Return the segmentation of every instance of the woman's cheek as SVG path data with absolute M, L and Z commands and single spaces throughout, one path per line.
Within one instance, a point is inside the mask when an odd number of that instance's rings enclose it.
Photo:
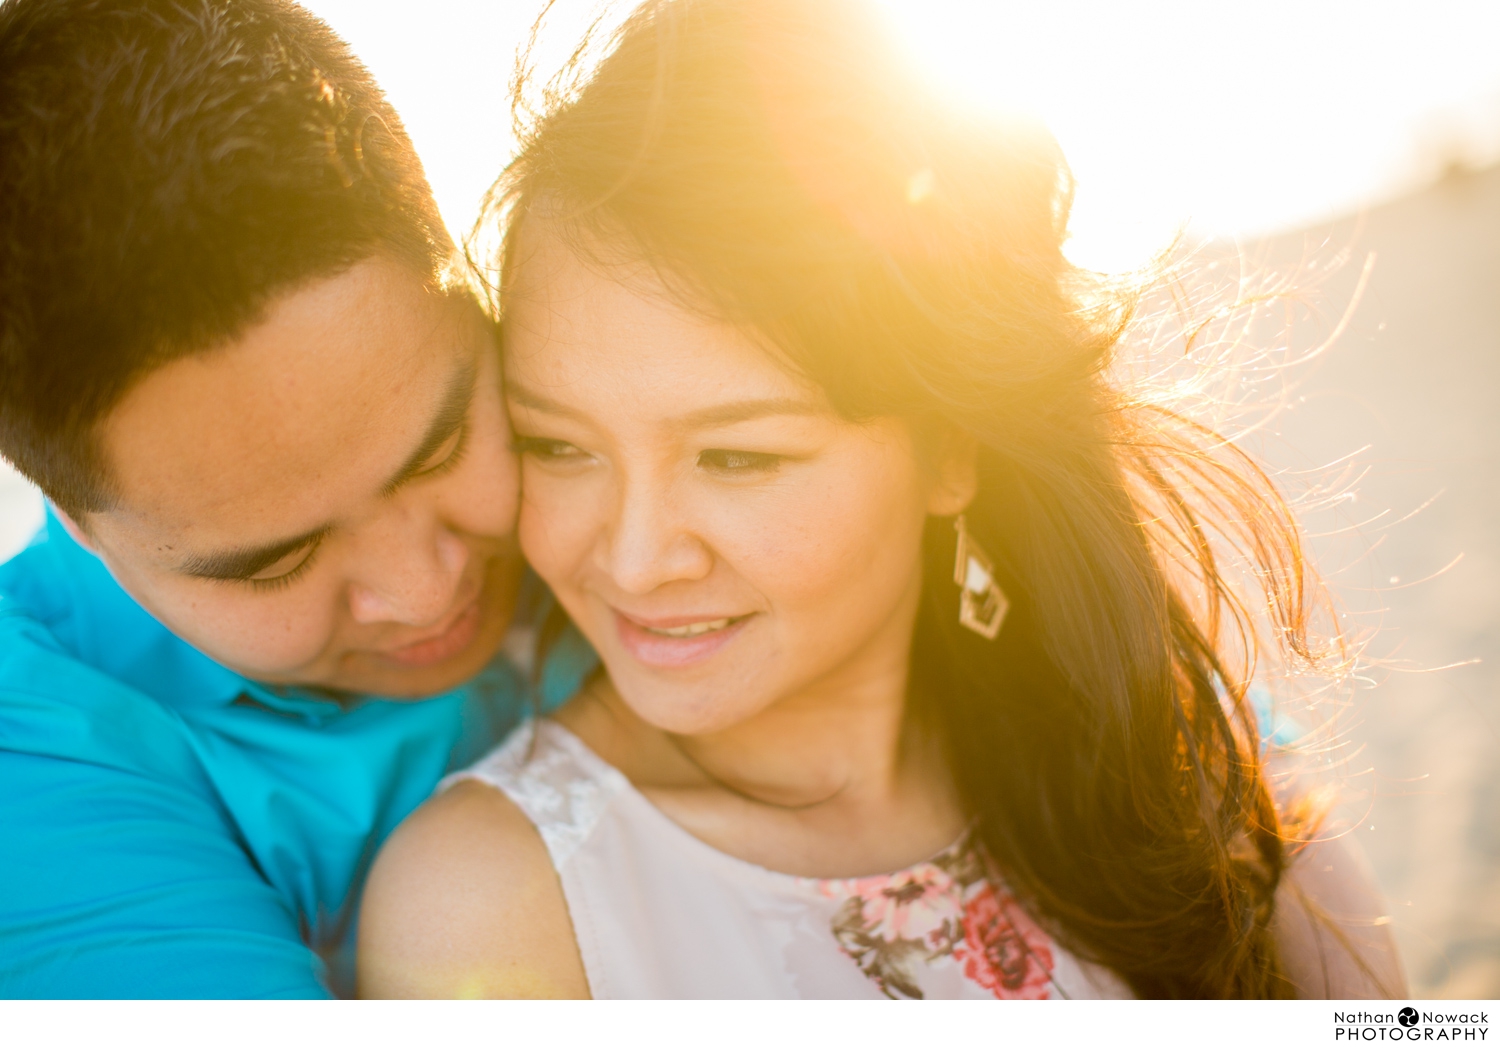
M 872 462 L 854 458 L 799 494 L 801 498 L 780 500 L 763 509 L 753 544 L 741 549 L 742 574 L 778 605 L 783 613 L 804 620 L 804 630 L 818 637 L 836 635 L 881 618 L 909 587 L 912 576 L 920 572 L 920 537 L 925 514 L 907 462 L 886 463 L 877 458 Z
M 884 464 L 863 462 L 860 457 L 838 457 L 804 483 L 781 491 L 751 508 L 735 508 L 741 521 L 740 533 L 753 540 L 754 559 L 769 571 L 798 589 L 814 592 L 858 576 L 891 545 L 891 529 L 899 529 L 903 518 L 911 516 L 904 486 L 891 486 L 891 477 L 900 474 L 878 470 Z M 753 531 L 743 529 L 747 518 L 755 521 Z
M 841 604 L 856 593 L 875 553 L 850 542 L 852 530 L 858 530 L 858 523 L 845 523 L 843 514 L 827 513 L 810 526 L 794 520 L 766 521 L 753 548 L 738 560 L 744 568 L 741 574 L 785 611 L 801 610 L 816 616 L 822 611 Z
M 519 529 L 522 552 L 531 566 L 556 593 L 567 588 L 569 577 L 586 557 L 591 538 L 599 529 L 588 485 L 578 479 L 559 478 L 534 468 L 523 467 Z

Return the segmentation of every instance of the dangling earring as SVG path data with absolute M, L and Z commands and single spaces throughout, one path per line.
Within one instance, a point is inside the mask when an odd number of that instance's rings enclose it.
M 961 514 L 955 520 L 957 539 L 954 580 L 961 590 L 959 623 L 990 641 L 995 639 L 1008 611 L 1009 603 L 1004 593 L 994 579 L 992 561 L 967 532 L 965 516 Z

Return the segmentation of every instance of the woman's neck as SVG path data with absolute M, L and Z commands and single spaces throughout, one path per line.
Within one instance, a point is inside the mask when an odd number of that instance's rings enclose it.
M 641 720 L 604 677 L 558 714 L 558 719 L 622 772 L 668 816 L 718 849 L 776 870 L 819 876 L 863 875 L 893 870 L 929 857 L 954 841 L 965 826 L 936 745 L 912 726 L 904 711 L 908 668 L 905 646 L 888 646 L 846 666 L 839 675 L 783 698 L 752 717 L 720 731 L 690 736 L 670 734 Z

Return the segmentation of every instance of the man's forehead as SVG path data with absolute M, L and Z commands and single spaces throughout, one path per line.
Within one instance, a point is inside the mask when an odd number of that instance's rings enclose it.
M 121 498 L 118 516 L 133 532 L 198 545 L 265 541 L 312 529 L 375 497 L 421 441 L 455 387 L 464 385 L 490 347 L 482 318 L 451 298 L 434 294 L 397 264 L 373 260 L 276 302 L 263 321 L 229 346 L 169 363 L 145 377 L 107 418 L 103 434 L 109 471 Z

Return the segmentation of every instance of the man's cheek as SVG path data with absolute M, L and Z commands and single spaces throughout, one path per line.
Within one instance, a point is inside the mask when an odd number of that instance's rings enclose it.
M 508 437 L 479 441 L 464 465 L 445 479 L 442 500 L 446 516 L 464 531 L 480 536 L 511 537 L 515 532 L 520 502 L 521 471 L 515 455 L 510 450 Z
M 507 546 L 514 541 L 520 500 L 519 493 L 514 485 L 496 485 L 494 477 L 486 477 L 481 485 L 477 483 L 466 490 L 455 491 L 445 498 L 443 517 L 450 526 L 459 532 L 493 541 L 504 541 Z
M 218 661 L 248 675 L 275 680 L 307 670 L 337 644 L 331 595 L 268 595 L 255 593 L 197 601 L 186 623 L 168 625 Z

